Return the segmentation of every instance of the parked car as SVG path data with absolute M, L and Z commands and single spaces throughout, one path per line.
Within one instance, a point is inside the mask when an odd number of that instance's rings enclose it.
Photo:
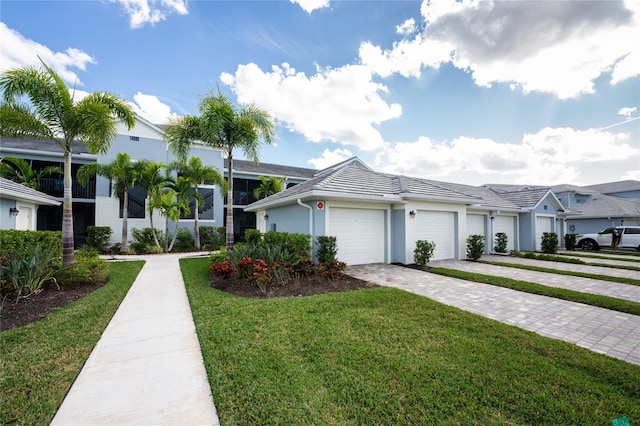
M 618 226 L 614 227 L 610 227 L 597 233 L 587 234 L 580 234 L 576 235 L 576 246 L 586 250 L 597 250 L 601 247 L 610 247 L 612 243 L 612 233 L 613 229 L 616 229 L 620 235 L 620 242 L 618 246 L 620 248 L 632 248 L 640 250 L 640 226 Z

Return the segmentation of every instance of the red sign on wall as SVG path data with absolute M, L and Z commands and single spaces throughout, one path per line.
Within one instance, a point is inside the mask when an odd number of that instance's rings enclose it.
M 318 202 L 317 203 L 317 209 L 319 210 L 323 210 L 324 208 L 324 203 L 320 201 Z

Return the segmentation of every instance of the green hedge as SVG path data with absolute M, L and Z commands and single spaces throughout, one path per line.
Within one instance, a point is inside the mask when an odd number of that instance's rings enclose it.
M 56 252 L 62 254 L 62 239 L 60 231 L 34 231 L 12 230 L 0 230 L 0 257 L 14 256 L 25 257 L 32 247 L 41 243 L 44 247 L 50 248 Z

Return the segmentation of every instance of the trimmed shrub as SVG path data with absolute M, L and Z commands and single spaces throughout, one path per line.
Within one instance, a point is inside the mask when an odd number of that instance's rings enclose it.
M 224 246 L 225 238 L 225 227 L 219 227 L 217 228 L 209 226 L 199 226 L 201 247 L 204 250 L 218 250 Z
M 558 239 L 557 234 L 553 232 L 544 232 L 542 238 L 541 248 L 544 253 L 557 253 Z
M 310 258 L 310 248 L 311 238 L 309 234 L 289 233 L 272 231 L 268 231 L 262 235 L 262 245 L 269 246 L 280 246 L 286 249 L 300 259 L 306 258 Z
M 475 261 L 476 260 L 480 259 L 480 258 L 484 252 L 484 236 L 480 235 L 470 235 L 466 240 L 467 246 L 466 250 L 467 258 Z
M 433 241 L 421 240 L 416 240 L 416 247 L 414 250 L 414 263 L 418 265 L 423 266 L 428 263 L 432 256 L 435 249 L 436 245 Z
M 185 228 L 179 228 L 176 237 L 176 241 L 173 247 L 172 251 L 176 252 L 180 252 L 195 251 L 195 242 L 192 234 L 190 230 Z
M 62 243 L 62 235 L 60 231 L 35 231 L 13 230 L 0 230 L 0 257 L 7 258 L 5 257 L 16 256 L 23 258 L 29 254 L 34 246 L 41 245 L 44 247 L 50 248 L 53 253 L 60 253 L 60 261 L 61 263 Z
M 159 251 L 153 247 L 157 247 L 153 238 L 153 233 L 150 227 L 144 228 L 135 228 L 131 230 L 133 240 L 129 242 L 129 247 L 135 254 L 147 254 L 157 252 Z M 163 231 L 156 229 L 156 235 L 161 246 L 164 246 L 165 238 Z
M 58 282 L 61 286 L 70 285 L 102 284 L 108 280 L 108 265 L 106 261 L 99 258 L 98 251 L 83 248 L 76 251 L 74 263 L 72 265 L 62 268 L 56 275 Z
M 86 229 L 86 238 L 85 238 L 87 246 L 96 250 L 100 253 L 107 253 L 109 249 L 109 244 L 112 233 L 111 227 L 105 226 L 100 227 L 96 226 L 88 226 Z
M 246 229 L 245 232 L 245 242 L 248 244 L 256 246 L 260 244 L 262 235 L 260 231 L 256 229 Z
M 565 244 L 565 248 L 568 250 L 575 250 L 576 246 L 576 234 L 565 234 L 564 239 Z
M 495 242 L 494 251 L 498 253 L 507 253 L 507 247 L 508 239 L 507 234 L 502 232 L 499 232 L 495 234 L 496 240 L 495 238 Z
M 336 260 L 337 252 L 337 241 L 335 236 L 318 236 L 316 240 L 318 245 L 317 256 L 318 262 L 321 263 L 332 262 Z

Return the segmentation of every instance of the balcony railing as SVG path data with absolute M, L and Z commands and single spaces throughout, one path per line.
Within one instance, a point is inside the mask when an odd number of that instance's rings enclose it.
M 43 178 L 40 181 L 40 191 L 55 197 L 64 197 L 64 183 L 63 179 Z M 95 189 L 96 185 L 95 181 L 90 181 L 86 186 L 81 184 L 75 179 L 72 183 L 72 198 L 95 199 Z

